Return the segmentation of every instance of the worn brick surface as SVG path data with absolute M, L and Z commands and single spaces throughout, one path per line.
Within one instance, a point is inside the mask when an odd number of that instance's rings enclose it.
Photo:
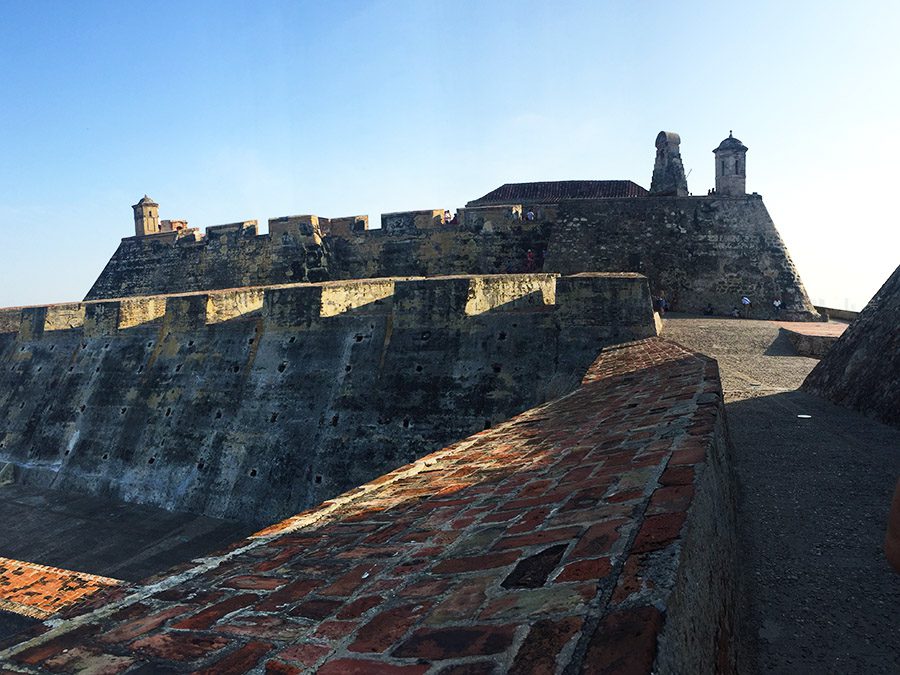
M 163 589 L 151 585 L 128 601 L 116 597 L 105 615 L 84 615 L 81 627 L 65 624 L 1 654 L 0 658 L 47 670 L 68 658 L 90 659 L 113 668 L 139 661 L 156 673 L 176 667 L 227 673 L 256 668 L 271 673 L 317 672 L 413 675 L 427 672 L 548 672 L 567 667 L 577 672 L 650 672 L 666 614 L 661 611 L 678 568 L 680 545 L 695 495 L 695 477 L 703 472 L 718 405 L 707 405 L 704 396 L 719 387 L 714 364 L 664 340 L 649 339 L 603 351 L 574 393 L 529 411 L 269 528 L 223 553 L 218 565 L 179 570 L 178 582 Z M 644 598 L 652 591 L 652 607 Z
M 88 598 L 99 590 L 121 585 L 121 581 L 115 579 L 0 557 L 0 610 L 8 611 L 34 618 L 45 618 L 63 609 Z

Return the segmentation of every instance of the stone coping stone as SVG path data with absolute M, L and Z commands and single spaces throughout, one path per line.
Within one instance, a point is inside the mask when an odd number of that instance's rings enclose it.
M 721 389 L 716 362 L 661 339 L 651 338 L 603 350 L 576 391 L 526 412 L 239 541 L 221 553 L 184 564 L 131 589 L 102 592 L 46 622 L 43 633 L 0 652 L 0 661 L 30 672 L 74 671 L 339 673 L 648 672 L 732 672 L 731 586 L 733 522 Z

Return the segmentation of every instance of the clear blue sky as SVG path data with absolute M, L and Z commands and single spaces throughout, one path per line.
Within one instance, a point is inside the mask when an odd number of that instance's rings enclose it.
M 893 200 L 900 179 L 900 72 L 900 2 L 604 2 L 382 1 L 362 2 L 62 2 L 0 0 L 0 307 L 81 299 L 123 236 L 133 233 L 131 206 L 146 192 L 159 202 L 161 218 L 186 218 L 193 227 L 294 214 L 348 215 L 420 208 L 455 208 L 507 181 L 628 178 L 649 187 L 655 134 L 662 129 L 679 132 L 691 191 L 701 195 L 714 184 L 712 150 L 730 129 L 748 146 L 748 190 L 761 192 L 815 302 L 860 308 L 900 262 L 900 230 Z

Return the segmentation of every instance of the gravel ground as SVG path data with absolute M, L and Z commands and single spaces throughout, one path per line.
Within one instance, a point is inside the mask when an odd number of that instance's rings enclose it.
M 891 495 L 900 470 L 900 431 L 796 390 L 816 360 L 797 356 L 774 322 L 668 315 L 662 336 L 717 358 L 722 373 L 728 423 L 734 447 L 739 490 L 738 517 L 741 537 L 745 599 L 743 630 L 749 653 L 742 670 L 748 673 L 900 673 L 900 577 L 887 566 L 882 547 Z

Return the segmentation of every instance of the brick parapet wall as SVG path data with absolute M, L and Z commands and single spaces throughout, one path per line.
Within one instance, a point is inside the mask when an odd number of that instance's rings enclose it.
M 238 672 L 265 667 L 271 672 L 367 673 L 524 672 L 731 672 L 733 536 L 729 458 L 717 370 L 713 362 L 655 337 L 602 353 L 575 392 L 526 412 L 267 529 L 221 554 L 172 571 L 125 597 L 95 598 L 45 634 L 0 653 L 0 658 L 29 672 L 99 668 L 191 669 L 200 672 Z

